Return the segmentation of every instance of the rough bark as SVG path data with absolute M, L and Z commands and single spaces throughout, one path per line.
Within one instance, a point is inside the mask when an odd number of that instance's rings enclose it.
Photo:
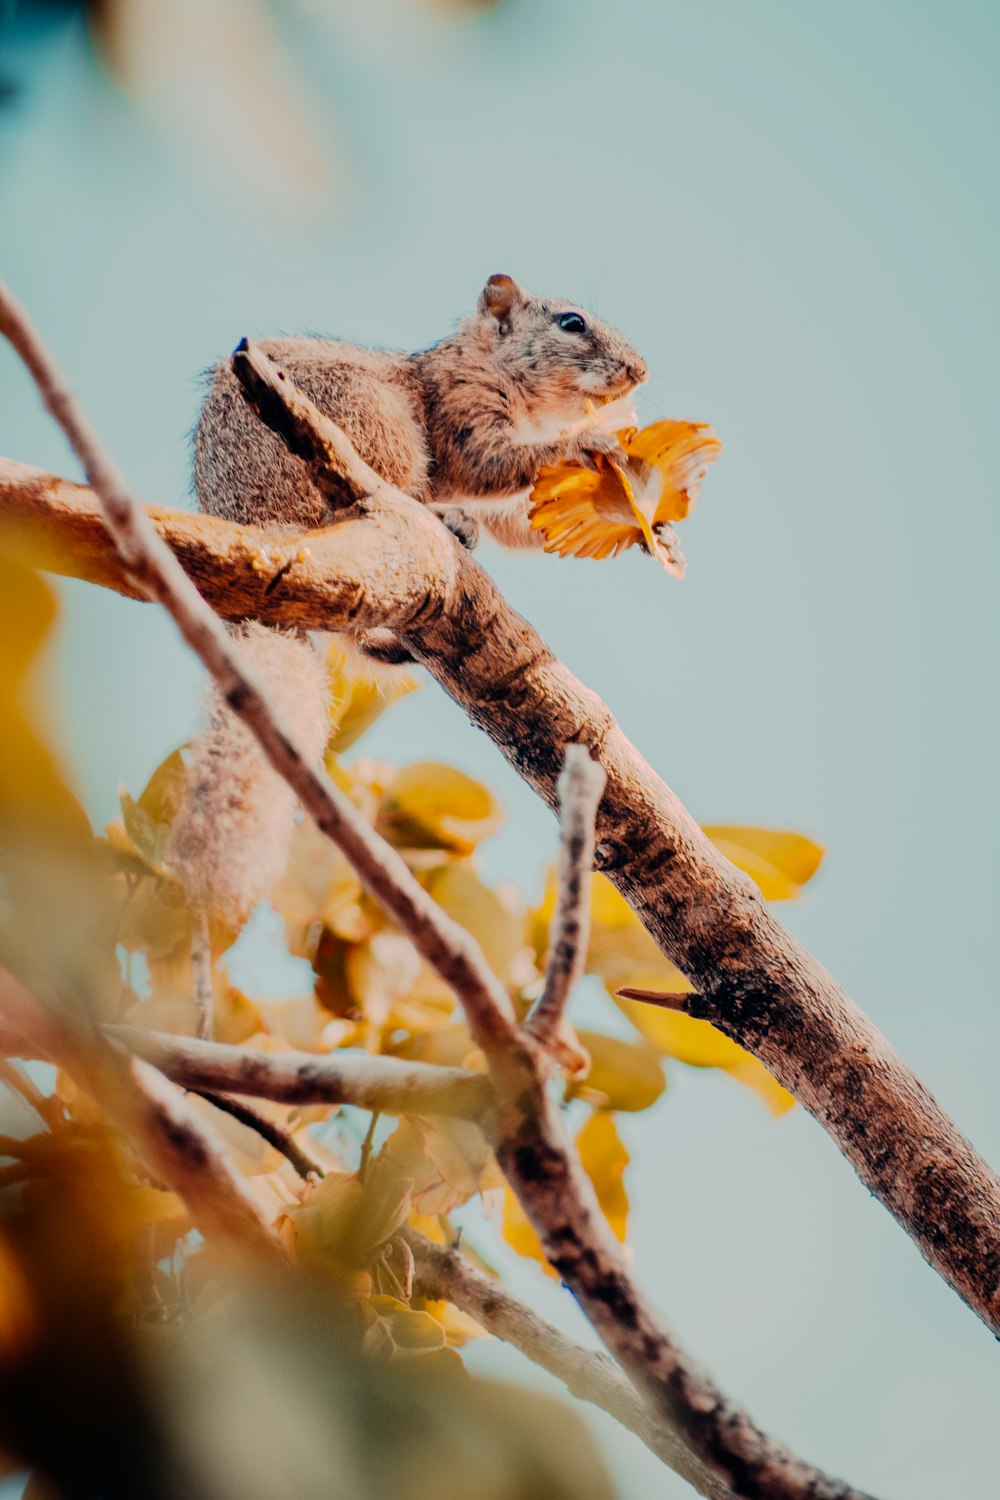
M 359 1108 L 393 1114 L 404 1112 L 451 1115 L 473 1119 L 482 1115 L 492 1103 L 493 1091 L 487 1078 L 479 1073 L 389 1057 L 329 1054 L 320 1055 L 292 1050 L 276 1053 L 148 1031 L 137 1027 L 109 1027 L 109 1034 L 188 1090 L 234 1093 L 290 1104 L 351 1104 Z

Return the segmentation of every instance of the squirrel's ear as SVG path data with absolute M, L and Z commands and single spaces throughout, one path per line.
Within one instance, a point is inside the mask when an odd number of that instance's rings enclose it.
M 523 300 L 523 294 L 519 286 L 510 276 L 503 274 L 496 274 L 490 276 L 479 298 L 477 308 L 480 315 L 491 315 L 499 322 L 506 321 L 517 304 Z

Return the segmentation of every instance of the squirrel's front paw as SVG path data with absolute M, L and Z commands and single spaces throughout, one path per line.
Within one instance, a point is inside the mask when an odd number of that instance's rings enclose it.
M 577 450 L 572 456 L 581 464 L 592 469 L 597 469 L 596 456 L 602 455 L 621 465 L 626 463 L 627 457 L 616 434 L 612 431 L 596 427 L 583 432 L 577 440 Z

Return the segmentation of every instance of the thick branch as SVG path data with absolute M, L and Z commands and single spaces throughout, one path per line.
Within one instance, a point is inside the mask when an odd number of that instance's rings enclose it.
M 364 1109 L 391 1114 L 407 1112 L 476 1118 L 488 1111 L 493 1095 L 489 1081 L 483 1074 L 390 1057 L 334 1053 L 321 1056 L 296 1050 L 277 1053 L 152 1032 L 135 1027 L 110 1027 L 109 1034 L 187 1089 L 253 1096 L 287 1104 L 350 1104 Z
M 733 1491 L 700 1462 L 677 1432 L 658 1418 L 608 1356 L 585 1348 L 537 1315 L 502 1286 L 475 1269 L 460 1253 L 437 1245 L 405 1226 L 401 1232 L 413 1252 L 415 1271 L 420 1288 L 428 1298 L 449 1301 L 475 1319 L 487 1331 L 516 1348 L 563 1383 L 573 1396 L 602 1408 L 641 1439 L 651 1451 L 709 1500 L 732 1500 Z
M 269 624 L 331 630 L 411 626 L 428 604 L 451 593 L 460 556 L 441 540 L 441 525 L 420 504 L 405 498 L 388 511 L 380 506 L 377 525 L 355 513 L 322 530 L 300 531 L 244 527 L 209 516 L 153 505 L 143 509 L 186 573 L 219 616 L 231 620 L 253 617 Z M 93 489 L 0 456 L 0 487 L 5 549 L 48 571 L 93 582 L 135 599 L 147 598 L 120 558 Z

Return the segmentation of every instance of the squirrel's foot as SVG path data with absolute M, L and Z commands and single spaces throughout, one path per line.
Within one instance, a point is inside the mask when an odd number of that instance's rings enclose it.
M 480 522 L 467 512 L 456 506 L 446 506 L 435 511 L 439 519 L 467 550 L 474 550 L 480 540 Z
M 406 648 L 396 641 L 388 630 L 373 630 L 353 637 L 356 647 L 363 655 L 371 660 L 387 666 L 402 666 L 414 664 L 414 658 Z

